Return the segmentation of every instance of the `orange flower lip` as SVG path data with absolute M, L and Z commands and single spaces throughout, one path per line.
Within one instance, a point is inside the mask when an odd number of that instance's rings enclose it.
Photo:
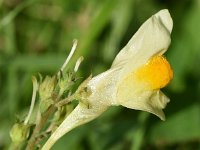
M 172 70 L 170 65 L 166 59 L 165 57 L 161 56 L 154 56 L 144 65 L 137 70 L 136 71 L 136 79 L 139 81 L 147 82 L 151 89 L 159 89 L 164 87 L 170 82 L 173 77 L 173 70 Z

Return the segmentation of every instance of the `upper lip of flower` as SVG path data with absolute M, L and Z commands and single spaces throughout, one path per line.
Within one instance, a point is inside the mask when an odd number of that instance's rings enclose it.
M 116 57 L 112 64 L 111 69 L 120 68 L 118 74 L 120 77 L 120 79 L 122 79 L 129 73 L 147 63 L 149 60 L 158 55 L 163 55 L 167 50 L 171 42 L 170 34 L 172 30 L 172 24 L 173 26 L 172 20 L 168 11 L 168 10 L 165 9 L 160 11 L 147 20 L 139 29 L 135 34 L 130 40 L 126 46 L 122 49 Z

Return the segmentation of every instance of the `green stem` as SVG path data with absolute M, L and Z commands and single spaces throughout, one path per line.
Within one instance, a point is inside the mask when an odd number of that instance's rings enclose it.
M 45 112 L 39 120 L 39 122 L 40 123 L 36 124 L 36 126 L 31 136 L 30 140 L 29 140 L 27 145 L 26 150 L 34 150 L 36 142 L 37 142 L 37 138 L 36 138 L 37 136 L 43 128 L 47 121 L 47 120 L 52 113 L 55 112 L 56 108 L 53 106 L 52 106 L 46 111 L 48 112 Z
M 60 107 L 69 103 L 70 102 L 75 99 L 75 96 L 73 95 L 70 96 L 60 101 L 56 104 L 56 107 Z

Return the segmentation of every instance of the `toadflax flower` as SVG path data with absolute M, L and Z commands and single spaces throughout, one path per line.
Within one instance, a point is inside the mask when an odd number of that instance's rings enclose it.
M 126 46 L 122 49 L 116 57 L 110 69 L 88 80 L 81 85 L 76 93 L 79 93 L 79 89 L 83 93 L 84 89 L 86 93 L 84 99 L 88 104 L 88 106 L 80 102 L 76 108 L 72 112 L 62 123 L 47 141 L 42 150 L 50 149 L 51 147 L 59 138 L 72 129 L 78 126 L 94 119 L 104 112 L 110 106 L 116 106 L 121 105 L 128 108 L 150 112 L 156 115 L 162 120 L 166 119 L 162 110 L 170 100 L 159 90 L 164 87 L 169 83 L 173 76 L 173 72 L 167 60 L 163 55 L 169 47 L 171 41 L 170 36 L 173 24 L 169 11 L 165 9 L 160 11 L 151 17 L 144 23 L 130 40 Z

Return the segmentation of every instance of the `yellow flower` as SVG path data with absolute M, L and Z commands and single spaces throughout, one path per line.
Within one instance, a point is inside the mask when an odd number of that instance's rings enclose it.
M 107 71 L 93 78 L 88 84 L 93 94 L 90 98 L 91 103 L 95 103 L 98 101 L 105 105 L 121 105 L 129 108 L 147 111 L 152 113 L 164 120 L 165 118 L 164 114 L 162 110 L 170 100 L 159 90 L 166 86 L 173 77 L 173 72 L 169 64 L 166 59 L 162 55 L 168 48 L 171 42 L 170 35 L 172 28 L 173 23 L 170 15 L 168 10 L 161 10 L 150 18 L 145 22 L 131 39 L 128 43 L 119 53 L 116 57 L 110 69 Z
M 104 112 L 110 106 L 115 105 L 113 106 L 121 105 L 128 108 L 147 111 L 156 115 L 163 120 L 166 119 L 162 110 L 170 100 L 159 90 L 166 86 L 173 77 L 173 73 L 169 64 L 163 55 L 169 47 L 171 41 L 170 36 L 172 29 L 172 20 L 168 10 L 161 10 L 150 18 L 144 23 L 130 40 L 126 46 L 122 49 L 116 57 L 110 69 L 99 75 L 83 82 L 77 91 L 77 96 L 82 95 L 87 95 L 78 105 L 71 113 L 61 124 L 51 136 L 41 150 L 47 150 L 61 137 L 67 132 L 80 125 L 88 122 L 96 118 Z M 86 91 L 86 94 L 82 93 Z

